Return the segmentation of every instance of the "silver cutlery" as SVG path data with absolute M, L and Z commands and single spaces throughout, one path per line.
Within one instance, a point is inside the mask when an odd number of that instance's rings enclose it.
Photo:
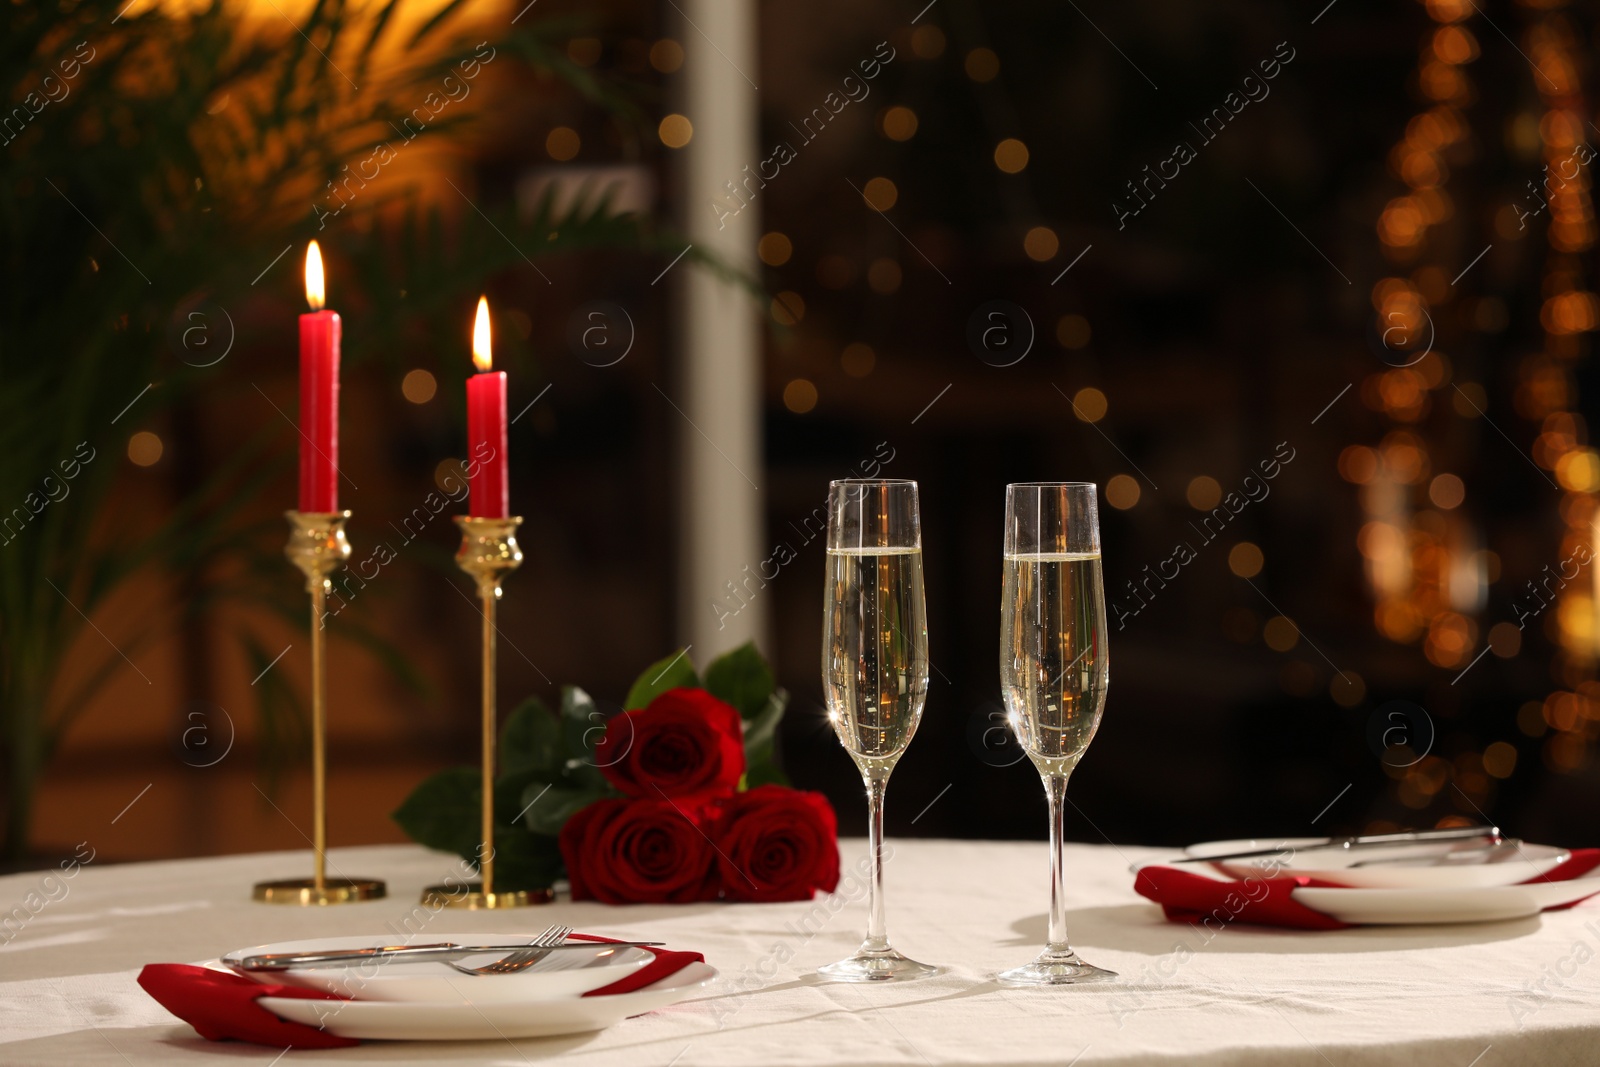
M 1291 846 L 1284 844 L 1272 847 L 1201 856 L 1188 856 L 1166 862 L 1170 864 L 1205 863 L 1264 857 L 1289 853 L 1335 849 L 1348 851 L 1401 846 L 1483 840 L 1486 846 L 1499 844 L 1503 839 L 1497 827 L 1475 826 L 1399 833 L 1332 838 L 1311 843 Z
M 535 938 L 533 945 L 513 952 L 501 959 L 480 967 L 471 967 L 449 960 L 445 961 L 451 968 L 465 974 L 479 976 L 513 974 L 528 969 L 548 956 L 552 948 L 563 943 L 572 931 L 571 926 L 552 926 Z
M 1519 839 L 1505 839 L 1500 841 L 1473 848 L 1459 848 L 1424 856 L 1383 857 L 1359 861 L 1349 865 L 1353 868 L 1399 865 L 1414 866 L 1472 866 L 1510 862 L 1517 858 L 1526 858 L 1522 852 L 1523 841 Z
M 269 971 L 324 964 L 355 963 L 370 959 L 391 960 L 435 959 L 442 960 L 498 952 L 516 952 L 534 947 L 530 943 L 467 945 L 446 942 L 434 944 L 406 946 L 383 946 L 366 949 L 313 953 L 286 953 L 252 956 L 222 961 L 229 966 L 242 970 Z M 661 942 L 597 942 L 579 941 L 539 947 L 541 951 L 559 951 L 589 948 L 660 947 Z

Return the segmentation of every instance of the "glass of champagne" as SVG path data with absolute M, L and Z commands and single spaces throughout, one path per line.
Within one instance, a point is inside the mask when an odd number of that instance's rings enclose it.
M 888 778 L 917 730 L 925 702 L 929 670 L 917 482 L 908 480 L 862 480 L 834 480 L 830 485 L 822 661 L 822 674 L 829 721 L 863 776 L 869 804 L 870 871 L 869 884 L 870 915 L 867 936 L 854 956 L 819 969 L 821 975 L 839 981 L 866 982 L 918 979 L 939 973 L 939 968 L 913 961 L 890 947 L 886 932 L 883 896 L 883 804 Z
M 1092 740 L 1101 719 L 1109 672 L 1095 487 L 1094 483 L 1016 483 L 1007 487 L 1005 523 L 1000 672 L 1009 724 L 1043 779 L 1049 801 L 1051 890 L 1047 948 L 1031 963 L 999 974 L 1002 982 L 1031 985 L 1063 985 L 1110 979 L 1116 974 L 1083 962 L 1069 945 L 1065 929 L 1063 813 L 1068 778 Z

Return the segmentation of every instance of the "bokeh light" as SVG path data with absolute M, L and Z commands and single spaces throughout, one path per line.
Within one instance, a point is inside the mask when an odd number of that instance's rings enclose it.
M 797 414 L 803 414 L 811 411 L 818 403 L 818 391 L 812 382 L 802 377 L 788 382 L 783 391 L 783 403 L 788 410 Z
M 660 73 L 674 73 L 681 67 L 684 60 L 684 50 L 679 42 L 670 38 L 663 38 L 655 42 L 650 48 L 649 59 L 651 66 Z
M 1191 480 L 1186 489 L 1186 499 L 1190 506 L 1203 511 L 1210 511 L 1220 503 L 1223 491 L 1217 480 L 1207 475 L 1200 475 Z
M 993 157 L 996 167 L 1007 174 L 1018 174 L 1026 168 L 1030 157 L 1029 150 L 1022 141 L 1014 138 L 1008 138 L 999 142 L 994 151 Z
M 881 132 L 892 141 L 902 142 L 910 140 L 918 130 L 918 119 L 916 113 L 908 107 L 896 105 L 887 108 L 881 113 L 879 123 Z
M 936 25 L 928 24 L 917 27 L 911 35 L 912 52 L 919 58 L 932 59 L 942 55 L 946 46 L 946 38 L 944 32 Z
M 1023 243 L 1025 252 L 1029 258 L 1037 262 L 1044 262 L 1053 258 L 1059 250 L 1059 239 L 1053 230 L 1047 227 L 1040 226 L 1031 228 L 1026 234 Z
M 840 356 L 841 367 L 847 375 L 857 378 L 864 378 L 872 373 L 876 362 L 876 353 L 870 345 L 860 342 L 853 342 L 843 349 Z
M 1073 313 L 1062 316 L 1058 321 L 1056 327 L 1056 339 L 1061 346 L 1070 350 L 1078 350 L 1086 346 L 1091 338 L 1091 327 L 1087 318 L 1080 314 Z
M 1142 490 L 1136 479 L 1126 474 L 1118 474 L 1109 479 L 1104 488 L 1105 500 L 1114 508 L 1124 511 L 1133 507 L 1139 502 Z
M 1258 546 L 1250 542 L 1239 542 L 1230 549 L 1228 557 L 1228 565 L 1233 574 L 1243 578 L 1251 578 L 1260 573 L 1264 564 L 1264 555 Z
M 1077 392 L 1072 399 L 1072 405 L 1076 416 L 1082 421 L 1092 423 L 1100 421 L 1108 411 L 1108 402 L 1104 393 L 1095 387 L 1085 387 Z
M 437 382 L 435 376 L 426 369 L 417 368 L 410 371 L 403 377 L 401 385 L 402 393 L 406 400 L 414 404 L 425 404 L 433 399 L 437 391 Z
M 805 316 L 806 306 L 803 297 L 797 292 L 786 290 L 776 294 L 769 305 L 770 314 L 779 325 L 789 326 L 797 325 Z
M 898 200 L 898 189 L 893 181 L 885 177 L 875 177 L 867 181 L 863 189 L 863 196 L 869 206 L 881 212 L 890 210 Z
M 1300 632 L 1296 624 L 1285 616 L 1277 615 L 1268 620 L 1263 628 L 1263 639 L 1267 646 L 1276 652 L 1287 652 L 1297 644 L 1300 638 Z
M 757 245 L 758 255 L 762 262 L 770 266 L 776 267 L 787 263 L 792 256 L 793 248 L 791 241 L 783 232 L 772 231 L 762 236 Z
M 143 467 L 152 466 L 160 460 L 164 451 L 163 441 L 157 434 L 147 431 L 139 431 L 130 436 L 127 447 L 128 458 L 136 465 Z
M 969 52 L 965 58 L 964 69 L 969 78 L 978 83 L 986 83 L 993 80 L 998 75 L 1000 64 L 997 56 L 991 49 L 980 47 Z
M 886 257 L 876 259 L 868 266 L 867 277 L 869 287 L 875 292 L 885 295 L 893 293 L 900 287 L 903 275 L 901 267 L 895 260 Z
M 662 118 L 658 126 L 658 135 L 662 144 L 669 148 L 678 149 L 687 145 L 693 138 L 693 127 L 691 122 L 686 116 L 676 113 L 670 113 Z
M 581 140 L 578 133 L 570 127 L 558 126 L 550 131 L 546 137 L 545 146 L 547 154 L 553 159 L 560 162 L 569 161 L 577 155 L 581 147 Z

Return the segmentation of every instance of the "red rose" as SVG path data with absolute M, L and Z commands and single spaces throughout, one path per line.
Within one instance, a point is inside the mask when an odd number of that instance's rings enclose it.
M 835 811 L 821 794 L 766 784 L 739 795 L 727 802 L 717 833 L 722 886 L 729 900 L 770 902 L 810 900 L 816 890 L 832 891 L 839 881 L 840 868 Z
M 646 707 L 612 717 L 595 751 L 596 763 L 610 783 L 627 796 L 657 798 L 702 793 L 732 793 L 746 769 L 741 718 L 737 710 L 702 689 L 680 688 L 661 693 Z
M 591 803 L 569 818 L 560 831 L 559 842 L 568 873 L 573 900 L 593 899 L 609 904 L 648 903 L 683 903 L 716 899 L 719 889 L 714 850 L 704 828 L 714 814 L 709 804 L 667 800 L 636 800 L 611 798 Z

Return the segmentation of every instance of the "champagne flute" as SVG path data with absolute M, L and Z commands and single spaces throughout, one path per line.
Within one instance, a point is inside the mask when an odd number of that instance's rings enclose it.
M 1090 743 L 1101 719 L 1109 672 L 1095 487 L 1094 483 L 1017 483 L 1007 486 L 1000 672 L 1009 724 L 1043 779 L 1049 800 L 1051 889 L 1047 947 L 1032 963 L 1000 973 L 1002 982 L 1031 985 L 1060 985 L 1106 980 L 1117 975 L 1082 961 L 1068 944 L 1065 926 L 1063 847 L 1063 806 L 1068 778 Z
M 915 732 L 923 712 L 929 672 L 917 484 L 914 480 L 834 480 L 830 485 L 822 662 L 822 674 L 829 720 L 863 776 L 869 807 L 870 868 L 869 887 L 870 916 L 867 936 L 854 956 L 819 969 L 821 975 L 839 981 L 865 982 L 918 979 L 939 973 L 939 969 L 907 958 L 891 947 L 886 934 L 883 897 L 883 804 L 888 779 Z

